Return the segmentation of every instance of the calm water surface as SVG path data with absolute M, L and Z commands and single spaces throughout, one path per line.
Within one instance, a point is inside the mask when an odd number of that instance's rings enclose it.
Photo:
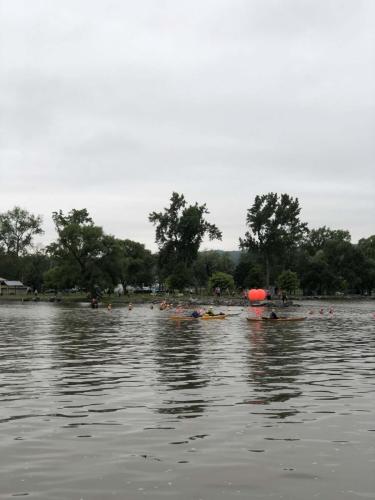
M 332 316 L 327 313 L 327 304 L 309 303 L 287 313 L 296 316 L 314 310 L 305 322 L 276 324 L 246 322 L 247 311 L 240 308 L 227 309 L 233 315 L 224 321 L 196 321 L 176 323 L 168 320 L 168 312 L 140 306 L 134 309 L 92 310 L 85 306 L 74 307 L 50 304 L 0 305 L 0 423 L 1 443 L 0 466 L 0 499 L 23 497 L 53 500 L 144 499 L 267 499 L 310 500 L 375 499 L 375 395 L 375 301 L 335 304 Z M 320 306 L 326 308 L 323 316 L 318 313 Z

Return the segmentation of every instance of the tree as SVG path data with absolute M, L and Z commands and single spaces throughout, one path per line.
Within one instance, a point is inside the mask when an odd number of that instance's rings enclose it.
M 208 235 L 210 240 L 217 239 L 221 239 L 222 233 L 215 225 L 210 223 L 205 219 L 205 215 L 209 213 L 205 204 L 201 205 L 187 205 L 184 195 L 173 192 L 170 201 L 170 206 L 164 209 L 164 212 L 151 212 L 148 220 L 156 226 L 156 242 L 159 248 L 159 269 L 162 280 L 172 276 L 172 282 L 179 282 L 179 289 L 183 288 L 182 282 L 185 280 L 185 286 L 192 280 L 192 265 L 196 261 L 199 249 L 204 237 Z
M 233 261 L 228 254 L 228 252 L 211 250 L 209 251 L 205 251 L 199 252 L 198 256 L 192 267 L 194 283 L 197 287 L 202 287 L 206 288 L 209 280 L 213 273 L 218 271 L 230 274 L 233 274 L 235 268 Z
M 324 249 L 330 241 L 340 241 L 350 243 L 351 237 L 349 231 L 343 230 L 333 230 L 325 226 L 315 229 L 310 230 L 302 242 L 302 246 L 308 251 L 310 255 L 314 255 L 318 251 Z
M 301 211 L 298 198 L 291 197 L 287 194 L 279 195 L 272 192 L 261 196 L 257 195 L 252 206 L 247 212 L 246 223 L 250 230 L 246 232 L 244 239 L 240 239 L 240 247 L 244 250 L 253 250 L 259 253 L 263 257 L 264 261 L 266 280 L 266 286 L 269 287 L 272 267 L 276 260 L 281 258 L 286 259 L 288 255 L 301 241 L 303 237 L 308 231 L 307 224 L 300 221 L 299 216 Z
M 127 239 L 123 240 L 117 239 L 116 242 L 118 247 L 117 264 L 117 271 L 119 278 L 125 292 L 127 285 L 151 285 L 154 277 L 154 258 L 149 250 L 147 250 L 143 244 Z
M 262 267 L 257 261 L 250 258 L 250 260 L 245 253 L 241 258 L 235 269 L 234 276 L 235 282 L 237 286 L 243 289 L 250 288 L 261 288 L 265 281 L 264 273 Z
M 33 215 L 26 210 L 16 206 L 13 209 L 1 214 L 0 215 L 0 246 L 6 254 L 18 257 L 26 254 L 27 251 L 32 245 L 33 236 L 44 233 L 41 227 L 42 221 L 42 217 Z
M 21 279 L 24 284 L 31 287 L 33 289 L 41 290 L 43 285 L 44 278 L 44 274 L 49 270 L 51 264 L 50 259 L 44 250 L 40 250 L 36 252 L 25 256 L 21 259 Z
M 300 285 L 297 273 L 293 272 L 290 270 L 285 270 L 279 275 L 277 279 L 277 283 L 279 287 L 280 288 L 287 291 L 289 294 L 294 293 L 298 289 Z
M 233 290 L 235 286 L 233 276 L 229 274 L 222 272 L 216 272 L 210 277 L 209 282 L 209 289 L 212 290 L 218 287 L 223 291 L 224 290 L 232 291 Z
M 50 270 L 46 277 L 49 283 L 55 282 L 56 286 L 63 287 L 71 287 L 77 285 L 94 293 L 97 288 L 113 287 L 117 282 L 117 274 L 115 262 L 117 255 L 116 241 L 114 237 L 105 235 L 101 227 L 95 226 L 86 209 L 79 210 L 73 209 L 65 216 L 61 210 L 52 214 L 58 236 L 57 241 L 49 245 L 48 250 L 56 266 Z
M 298 269 L 300 269 L 301 283 L 303 293 L 307 295 L 314 294 L 321 295 L 325 293 L 329 293 L 334 290 L 338 289 L 339 285 L 335 276 L 329 266 L 323 250 L 319 250 L 314 256 L 310 256 L 307 252 L 303 254 L 300 259 Z
M 374 260 L 375 260 L 375 235 L 372 235 L 371 237 L 365 238 L 360 239 L 358 243 L 358 247 L 366 257 L 370 258 Z
M 364 257 L 365 261 L 362 270 L 362 281 L 363 291 L 370 295 L 375 288 L 375 235 L 372 236 L 365 238 L 360 239 L 357 247 Z

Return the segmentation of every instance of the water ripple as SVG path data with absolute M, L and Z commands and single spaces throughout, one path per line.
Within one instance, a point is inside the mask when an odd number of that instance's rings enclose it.
M 131 311 L 120 309 L 91 311 L 88 307 L 47 304 L 1 305 L 0 328 L 0 427 L 3 448 L 0 463 L 3 478 L 0 499 L 21 496 L 52 500 L 71 498 L 97 499 L 112 498 L 208 498 L 331 498 L 372 498 L 373 484 L 375 336 L 374 306 L 372 302 L 348 302 L 335 305 L 335 314 L 320 316 L 317 311 L 326 304 L 306 304 L 289 314 L 308 315 L 306 322 L 290 324 L 248 323 L 246 319 L 247 310 L 232 307 L 233 316 L 221 322 L 170 322 L 166 312 L 139 306 Z M 307 314 L 312 307 L 316 314 Z

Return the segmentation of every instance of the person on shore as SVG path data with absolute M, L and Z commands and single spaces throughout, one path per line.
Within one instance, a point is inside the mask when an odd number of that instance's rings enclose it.
M 282 301 L 283 305 L 285 304 L 287 300 L 287 296 L 284 290 L 282 293 Z
M 275 309 L 272 309 L 270 315 L 270 319 L 278 319 L 278 317 L 275 311 Z
M 110 302 L 107 306 L 107 310 L 110 311 L 112 310 L 112 305 Z

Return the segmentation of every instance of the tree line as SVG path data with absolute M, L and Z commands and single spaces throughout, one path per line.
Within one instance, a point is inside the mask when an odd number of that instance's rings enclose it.
M 276 286 L 290 293 L 299 291 L 306 295 L 318 295 L 342 293 L 371 294 L 375 287 L 375 234 L 362 239 L 356 244 L 352 243 L 350 234 L 347 230 L 324 227 L 311 229 L 301 219 L 301 208 L 298 199 L 286 194 L 269 193 L 256 196 L 246 215 L 246 232 L 239 240 L 239 252 L 200 251 L 205 236 L 212 240 L 221 240 L 222 234 L 218 227 L 206 219 L 209 214 L 206 204 L 189 204 L 183 194 L 173 192 L 167 207 L 163 211 L 149 213 L 149 221 L 155 228 L 155 240 L 159 250 L 154 254 L 141 243 L 127 239 L 120 239 L 105 233 L 102 227 L 96 225 L 86 209 L 73 209 L 65 215 L 61 210 L 52 214 L 57 235 L 57 239 L 44 248 L 35 248 L 33 242 L 36 235 L 43 234 L 42 218 L 18 207 L 0 214 L 0 277 L 20 280 L 26 285 L 39 291 L 48 289 L 65 290 L 78 288 L 94 295 L 105 289 L 111 291 L 120 283 L 125 291 L 129 286 L 150 285 L 157 283 L 165 290 L 180 290 L 193 289 L 197 291 L 218 289 L 232 291 L 239 289 Z

